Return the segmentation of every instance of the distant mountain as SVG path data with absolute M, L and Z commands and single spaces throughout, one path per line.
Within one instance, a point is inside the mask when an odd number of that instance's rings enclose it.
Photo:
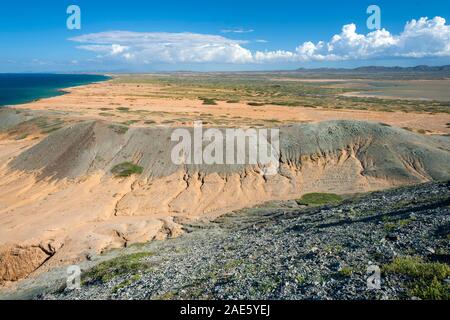
M 300 68 L 295 71 L 325 73 L 353 73 L 358 72 L 362 73 L 371 72 L 383 73 L 394 72 L 450 72 L 450 65 L 438 66 L 434 66 L 421 65 L 413 67 L 402 67 L 396 66 L 392 67 L 376 66 L 369 66 L 359 67 L 351 69 L 341 68 L 322 68 L 310 69 Z
M 414 67 L 402 67 L 396 66 L 392 67 L 374 66 L 367 66 L 350 69 L 351 68 L 323 68 L 311 69 L 301 68 L 288 72 L 300 78 L 331 78 L 338 77 L 344 79 L 351 79 L 355 78 L 362 79 L 374 79 L 397 80 L 427 80 L 446 79 L 450 78 L 450 65 L 438 66 L 419 65 Z
M 410 67 L 382 67 L 372 66 L 356 68 L 355 67 L 354 71 L 365 72 L 435 72 L 450 71 L 450 65 L 440 66 L 436 66 L 418 65 L 420 66 Z

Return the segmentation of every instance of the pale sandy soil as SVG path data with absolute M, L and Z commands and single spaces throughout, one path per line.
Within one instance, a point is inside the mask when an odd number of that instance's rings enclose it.
M 205 121 L 205 125 L 230 126 L 250 126 L 255 125 L 276 126 L 280 122 L 284 123 L 305 122 L 317 122 L 329 120 L 340 120 L 344 119 L 381 122 L 400 127 L 406 127 L 415 130 L 427 130 L 436 134 L 450 133 L 450 129 L 447 125 L 450 121 L 450 114 L 436 114 L 368 111 L 362 110 L 338 110 L 298 107 L 292 107 L 268 105 L 260 107 L 249 106 L 245 103 L 228 103 L 221 101 L 217 101 L 217 105 L 209 106 L 198 100 L 166 98 L 154 97 L 161 96 L 161 87 L 149 84 L 119 84 L 112 82 L 107 82 L 69 89 L 69 94 L 22 105 L 18 108 L 38 110 L 56 110 L 64 117 L 79 119 L 101 119 L 118 122 L 135 121 L 134 126 L 147 126 L 146 120 L 169 126 L 191 125 L 194 120 Z M 117 111 L 119 107 L 131 108 L 129 112 Z

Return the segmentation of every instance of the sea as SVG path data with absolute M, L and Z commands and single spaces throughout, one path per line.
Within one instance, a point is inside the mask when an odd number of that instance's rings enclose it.
M 0 107 L 4 106 L 27 103 L 44 98 L 47 98 L 64 94 L 64 89 L 71 87 L 90 84 L 91 83 L 104 81 L 110 79 L 109 77 L 101 75 L 73 74 L 0 74 Z

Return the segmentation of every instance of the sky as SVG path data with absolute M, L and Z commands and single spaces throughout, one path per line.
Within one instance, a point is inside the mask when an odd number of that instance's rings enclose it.
M 275 1 L 215 0 L 173 1 L 133 0 L 122 1 L 86 0 L 52 0 L 32 1 L 3 1 L 0 5 L 0 72 L 114 72 L 197 71 L 288 70 L 300 68 L 339 67 L 348 68 L 370 65 L 396 66 L 435 65 L 450 64 L 450 1 L 422 0 L 371 1 L 361 0 Z M 81 13 L 81 30 L 70 30 L 67 26 L 67 8 L 71 5 L 78 5 Z M 367 9 L 371 4 L 380 7 L 380 29 L 368 29 L 367 22 L 369 16 Z

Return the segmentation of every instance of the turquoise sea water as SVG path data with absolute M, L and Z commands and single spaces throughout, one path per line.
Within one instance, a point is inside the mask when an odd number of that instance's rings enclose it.
M 0 107 L 9 105 L 20 104 L 34 101 L 35 100 L 65 94 L 61 90 L 65 88 L 76 86 L 89 84 L 90 83 L 108 80 L 110 77 L 99 75 L 67 74 L 0 74 Z

